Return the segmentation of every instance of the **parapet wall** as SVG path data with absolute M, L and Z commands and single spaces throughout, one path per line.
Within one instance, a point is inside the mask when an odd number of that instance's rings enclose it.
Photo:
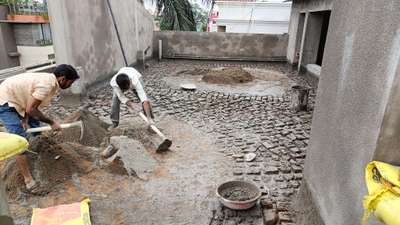
M 213 60 L 230 60 L 253 61 L 285 61 L 286 57 L 286 52 L 288 39 L 287 35 L 252 34 L 226 33 L 194 32 L 186 32 L 165 31 L 161 32 L 155 32 L 154 37 L 154 42 L 153 47 L 155 56 L 159 54 L 159 40 L 162 40 L 162 56 L 165 58 L 202 59 Z

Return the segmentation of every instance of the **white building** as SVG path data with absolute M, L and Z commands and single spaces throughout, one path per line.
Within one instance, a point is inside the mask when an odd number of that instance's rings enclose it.
M 275 1 L 238 0 L 231 0 L 221 1 L 217 0 L 211 14 L 210 18 L 209 31 L 214 32 L 248 33 L 280 34 L 288 33 L 291 6 L 291 2 Z

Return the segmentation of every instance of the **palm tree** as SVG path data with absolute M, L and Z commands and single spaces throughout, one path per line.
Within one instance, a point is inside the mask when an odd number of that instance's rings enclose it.
M 156 4 L 156 8 L 161 19 L 160 22 L 160 26 L 161 30 L 168 30 L 189 31 L 196 31 L 196 24 L 195 20 L 192 6 L 188 0 L 153 0 Z M 204 3 L 210 3 L 215 0 L 203 0 Z

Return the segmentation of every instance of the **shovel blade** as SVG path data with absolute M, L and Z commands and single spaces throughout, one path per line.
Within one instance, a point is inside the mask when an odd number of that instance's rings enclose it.
M 172 144 L 172 141 L 168 139 L 164 139 L 160 145 L 158 146 L 157 151 L 157 152 L 161 152 L 168 151 Z

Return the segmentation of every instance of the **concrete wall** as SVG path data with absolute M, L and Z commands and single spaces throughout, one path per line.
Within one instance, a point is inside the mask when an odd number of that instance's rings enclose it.
M 363 212 L 362 200 L 367 193 L 364 177 L 364 169 L 368 162 L 375 159 L 379 159 L 400 165 L 399 148 L 399 123 L 400 43 L 400 0 L 336 0 L 333 6 L 331 21 L 322 68 L 312 126 L 311 138 L 306 160 L 304 176 L 323 220 L 326 225 L 347 225 L 360 224 Z M 369 224 L 380 224 L 374 220 Z
M 82 68 L 81 75 L 82 78 L 73 89 L 75 93 L 82 93 L 89 86 L 97 82 L 105 79 L 124 65 L 123 59 L 109 10 L 105 0 L 92 0 L 88 1 L 72 0 L 49 0 L 49 7 L 50 18 L 57 63 L 68 63 Z M 153 32 L 153 18 L 137 0 L 126 0 L 122 1 L 114 0 L 110 0 L 116 19 L 117 25 L 129 64 L 134 64 L 137 60 L 137 52 L 152 46 Z
M 21 55 L 20 56 L 20 60 L 21 66 L 25 67 L 29 67 L 35 65 L 45 63 L 49 61 L 49 55 L 50 55 L 54 54 L 54 50 L 53 46 L 17 46 L 18 51 Z
M 297 63 L 299 59 L 298 56 L 301 50 L 301 45 L 302 45 L 301 41 L 304 33 L 308 28 L 303 26 L 307 24 L 308 18 L 302 18 L 306 21 L 301 21 L 301 13 L 309 14 L 310 12 L 314 12 L 327 10 L 331 10 L 333 5 L 334 0 L 293 0 L 292 7 L 289 28 L 289 38 L 287 52 L 287 56 L 288 62 L 292 64 Z
M 14 36 L 13 30 L 10 24 L 6 23 L 0 23 L 0 69 L 10 68 L 11 67 L 15 67 L 19 65 L 19 60 L 17 56 L 12 57 L 9 53 L 17 53 L 17 49 L 16 42 Z M 0 20 L 5 20 L 7 15 L 8 11 L 7 7 L 3 6 L 0 5 Z
M 266 61 L 278 61 L 285 60 L 287 41 L 287 35 L 248 34 L 226 33 L 192 32 L 155 32 L 154 43 L 154 55 L 158 55 L 158 40 L 163 40 L 163 57 L 168 58 L 208 59 L 231 60 L 243 60 Z
M 25 24 L 14 24 L 12 25 L 17 44 L 19 46 L 39 46 L 39 45 L 38 41 L 43 40 L 52 40 L 50 26 L 49 24 L 31 24 L 27 23 Z

